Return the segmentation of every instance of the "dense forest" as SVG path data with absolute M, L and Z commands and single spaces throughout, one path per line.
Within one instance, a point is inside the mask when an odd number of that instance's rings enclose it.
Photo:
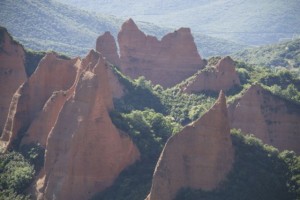
M 299 38 L 276 44 L 270 45 L 249 49 L 237 53 L 233 56 L 244 61 L 250 64 L 265 66 L 270 67 L 283 67 L 288 68 L 291 70 L 299 71 L 300 63 L 300 52 L 299 48 L 300 44 L 300 38 Z

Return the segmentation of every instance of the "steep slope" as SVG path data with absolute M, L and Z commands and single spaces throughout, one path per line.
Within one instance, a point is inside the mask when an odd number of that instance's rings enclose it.
M 103 190 L 112 184 L 114 180 L 124 168 L 133 163 L 139 158 L 139 151 L 126 134 L 119 131 L 112 123 L 108 112 L 113 108 L 112 95 L 108 79 L 108 66 L 106 62 L 100 54 L 91 51 L 92 57 L 97 60 L 94 66 L 90 64 L 94 62 L 86 57 L 85 63 L 89 64 L 81 76 L 72 95 L 63 106 L 56 123 L 48 137 L 45 157 L 44 176 L 37 183 L 37 189 L 39 193 L 38 199 L 88 199 L 95 193 Z
M 182 91 L 188 93 L 195 93 L 203 91 L 213 91 L 217 92 L 221 90 L 226 91 L 227 91 L 235 86 L 239 86 L 240 84 L 240 80 L 238 75 L 236 71 L 235 70 L 235 65 L 233 60 L 228 56 L 227 57 L 220 59 L 216 65 L 216 66 L 211 67 L 207 67 L 204 69 L 200 71 L 191 78 L 189 78 L 187 82 L 181 85 Z
M 286 150 L 284 149 L 292 150 L 299 154 L 300 150 L 299 144 L 300 142 L 300 127 L 299 123 L 300 119 L 300 106 L 298 105 L 273 95 L 268 91 L 264 89 L 259 85 L 253 85 L 238 99 L 228 106 L 229 116 L 232 128 L 236 128 L 240 129 L 244 132 L 253 134 L 258 138 L 262 140 L 263 142 L 274 146 L 280 150 Z
M 113 64 L 113 65 L 118 66 L 120 65 L 120 62 L 117 47 L 116 42 L 114 38 L 111 34 L 110 32 L 105 32 L 105 33 L 97 38 L 96 45 L 96 50 L 102 54 L 107 60 Z
M 5 126 L 2 134 L 1 139 L 6 147 L 7 148 L 11 147 L 12 143 L 15 142 L 18 147 L 19 139 L 23 136 L 38 113 L 43 109 L 44 105 L 52 95 L 54 91 L 65 90 L 69 89 L 73 85 L 77 71 L 78 59 L 65 60 L 60 58 L 54 53 L 48 53 L 41 61 L 36 71 L 25 83 L 20 86 L 13 96 Z
M 278 43 L 279 44 L 268 45 L 260 47 L 245 50 L 237 53 L 232 56 L 236 58 L 240 59 L 250 64 L 261 65 L 271 67 L 285 67 L 290 69 L 291 68 L 300 68 L 300 38 L 298 39 L 294 39 L 290 41 Z
M 227 114 L 226 100 L 223 92 L 221 91 L 218 99 L 213 107 L 199 119 L 186 127 L 180 132 L 169 139 L 165 146 L 157 164 L 153 177 L 151 192 L 147 198 L 147 200 L 153 199 L 170 200 L 175 198 L 178 191 L 182 188 L 189 187 L 195 189 L 211 190 L 216 188 L 221 181 L 224 180 L 231 168 L 234 158 L 234 153 L 231 141 L 229 122 Z
M 1 96 L 0 101 L 0 133 L 2 133 L 8 112 L 9 112 L 9 108 L 13 95 L 21 84 L 27 80 L 27 75 L 26 77 L 24 62 L 25 58 L 24 51 L 23 47 L 12 38 L 5 28 L 0 27 L 0 92 Z
M 205 0 L 195 1 L 191 0 L 185 1 L 175 0 L 177 1 L 168 0 L 163 2 L 156 0 L 147 1 L 145 0 L 134 2 L 127 0 L 121 2 L 117 0 L 109 1 L 104 0 L 85 2 L 77 0 L 67 0 L 66 2 L 73 5 L 93 11 L 125 17 L 133 17 L 138 20 L 151 22 L 162 26 L 175 27 L 185 26 L 192 27 L 195 33 L 204 33 L 213 36 L 229 39 L 233 41 L 237 41 L 253 45 L 259 45 L 277 42 L 281 38 L 291 38 L 295 34 L 299 34 L 300 30 L 299 13 L 300 5 L 298 0 L 291 0 L 287 2 L 283 0 L 266 0 L 262 1 L 254 0 L 250 1 L 240 0 Z
M 151 80 L 153 84 L 159 84 L 165 87 L 171 87 L 187 78 L 204 67 L 205 63 L 198 53 L 198 52 L 189 28 L 182 28 L 172 33 L 167 34 L 159 41 L 156 37 L 147 35 L 140 30 L 132 19 L 128 19 L 123 25 L 118 35 L 118 41 L 120 52 L 120 58 L 118 57 L 116 45 L 113 37 L 108 32 L 98 38 L 96 45 L 96 49 L 100 51 L 111 63 L 117 64 L 119 63 L 120 68 L 124 74 L 134 79 L 140 76 L 144 76 L 147 80 Z

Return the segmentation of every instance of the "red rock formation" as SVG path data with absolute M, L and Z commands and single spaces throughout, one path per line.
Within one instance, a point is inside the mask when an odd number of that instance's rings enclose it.
M 33 144 L 39 144 L 44 148 L 46 148 L 46 143 L 48 135 L 51 130 L 56 122 L 58 115 L 61 110 L 61 109 L 68 97 L 68 95 L 67 91 L 57 91 L 59 92 L 54 92 L 52 95 L 45 104 L 43 109 L 38 113 L 36 117 L 32 122 L 26 133 L 22 139 L 21 146 L 23 145 L 35 143 Z
M 119 56 L 117 52 L 117 48 L 116 43 L 114 37 L 109 33 L 111 32 L 105 32 L 105 33 L 97 38 L 96 45 L 96 50 L 102 54 L 106 59 L 109 62 L 116 66 L 119 66 L 120 62 L 119 60 Z
M 13 96 L 4 130 L 1 138 L 2 144 L 5 148 L 9 148 L 13 141 L 18 141 L 19 137 L 25 134 L 33 121 L 42 110 L 45 104 L 52 95 L 54 91 L 67 90 L 72 86 L 75 80 L 78 67 L 78 59 L 65 60 L 60 58 L 54 53 L 48 53 L 40 62 L 36 70 L 28 80 L 22 85 L 20 87 Z
M 146 200 L 170 200 L 175 198 L 177 192 L 184 187 L 189 187 L 195 189 L 212 190 L 224 179 L 231 168 L 234 158 L 234 152 L 231 141 L 230 134 L 230 130 L 227 112 L 226 101 L 223 92 L 221 92 L 219 98 L 213 107 L 199 119 L 186 127 L 180 132 L 169 139 L 166 144 L 160 157 L 155 170 L 153 178 L 151 191 Z
M 280 150 L 284 150 L 286 149 L 295 151 L 298 155 L 300 152 L 300 106 L 298 105 L 273 95 L 268 91 L 264 89 L 259 85 L 252 85 L 243 95 L 243 96 L 233 102 L 228 109 L 232 128 L 236 128 L 240 129 L 244 132 L 253 134 L 264 142 L 276 147 Z
M 77 65 L 77 72 L 76 79 L 72 87 L 65 91 L 55 91 L 45 104 L 42 110 L 38 113 L 23 137 L 21 145 L 26 144 L 35 143 L 39 143 L 46 149 L 46 142 L 48 135 L 55 124 L 57 119 L 58 115 L 67 99 L 73 94 L 75 87 L 81 74 L 88 66 L 92 66 L 96 64 L 99 58 L 99 54 L 92 50 L 80 63 L 79 59 Z M 123 87 L 118 81 L 116 77 L 113 73 L 110 67 L 107 67 L 107 71 L 108 79 L 101 79 L 108 82 L 112 90 L 112 96 L 115 98 L 120 98 L 124 94 Z M 111 96 L 111 92 L 105 95 L 109 97 Z M 113 106 L 109 105 L 111 107 Z
M 120 67 L 123 73 L 132 78 L 136 78 L 140 76 L 145 76 L 146 79 L 150 80 L 155 84 L 159 84 L 165 87 L 173 86 L 178 83 L 189 77 L 204 67 L 204 63 L 199 55 L 189 28 L 182 28 L 172 33 L 170 33 L 163 37 L 160 42 L 156 37 L 151 36 L 147 36 L 141 31 L 138 28 L 131 18 L 122 25 L 121 30 L 118 35 L 118 40 L 120 51 Z
M 113 125 L 109 116 L 108 111 L 113 108 L 111 91 L 107 75 L 109 67 L 101 55 L 91 51 L 91 56 L 99 56 L 96 65 L 89 65 L 81 75 L 72 96 L 67 100 L 62 109 L 55 125 L 48 137 L 44 170 L 45 176 L 36 184 L 43 187 L 37 188 L 40 192 L 39 199 L 71 199 L 75 200 L 88 199 L 95 193 L 103 190 L 112 184 L 114 180 L 124 168 L 136 161 L 139 157 L 139 152 L 128 136 L 121 132 Z M 82 63 L 92 63 L 85 59 Z
M 227 91 L 236 85 L 240 85 L 240 82 L 239 77 L 235 70 L 235 65 L 233 60 L 228 56 L 219 61 L 215 67 L 209 67 L 199 72 L 191 79 L 186 83 L 182 86 L 182 91 L 188 93 L 195 93 L 209 90 L 218 92 L 218 91 L 222 90 Z
M 27 77 L 25 72 L 24 61 L 24 50 L 22 46 L 13 40 L 5 28 L 0 27 L 0 86 L 0 92 L 1 96 L 0 101 L 0 137 L 4 127 L 9 108 L 13 95 L 22 83 L 26 81 Z

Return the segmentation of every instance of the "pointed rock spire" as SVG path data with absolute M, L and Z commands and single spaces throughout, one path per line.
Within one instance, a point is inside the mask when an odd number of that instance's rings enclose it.
M 22 84 L 27 80 L 27 76 L 26 76 L 24 63 L 25 59 L 24 60 L 25 55 L 23 47 L 18 43 L 13 40 L 12 36 L 8 33 L 6 29 L 0 26 L 0 33 L 1 37 L 0 46 L 0 92 L 1 96 L 0 101 L 0 137 L 4 127 L 9 111 L 11 100 L 13 96 L 16 91 L 20 86 Z
M 223 91 L 221 91 L 218 99 L 212 108 L 205 114 L 195 122 L 187 126 L 180 132 L 169 139 L 164 148 L 156 167 L 153 177 L 151 192 L 147 198 L 147 200 L 170 200 L 175 198 L 178 191 L 182 188 L 189 187 L 195 189 L 211 190 L 217 187 L 219 183 L 223 180 L 231 169 L 234 158 L 234 152 L 231 140 L 229 123 L 227 114 L 226 99 Z
M 112 90 L 109 79 L 108 65 L 100 53 L 94 51 L 90 51 L 86 58 L 82 59 L 82 64 L 88 65 L 82 73 L 71 96 L 64 104 L 60 112 L 56 122 L 47 139 L 47 144 L 45 156 L 44 175 L 38 182 L 37 186 L 37 190 L 42 199 L 53 199 L 53 197 L 60 200 L 69 199 L 79 200 L 84 199 L 88 199 L 97 192 L 102 191 L 111 185 L 121 171 L 138 159 L 140 154 L 138 150 L 129 137 L 119 131 L 112 122 L 109 115 L 109 110 L 113 108 L 112 97 Z
M 117 48 L 116 43 L 114 38 L 111 34 L 110 32 L 105 32 L 105 33 L 97 38 L 96 45 L 96 50 L 102 54 L 106 59 L 107 61 L 116 66 L 119 66 L 119 56 L 117 52 Z
M 254 84 L 239 98 L 229 105 L 228 109 L 232 127 L 239 129 L 246 133 L 250 133 L 254 135 L 265 143 L 273 146 L 281 150 L 292 150 L 299 154 L 300 152 L 300 108 L 299 104 L 288 101 L 273 94 L 264 88 L 259 84 Z
M 73 85 L 76 77 L 78 66 L 78 59 L 76 58 L 68 60 L 62 59 L 55 53 L 47 53 L 43 59 L 40 62 L 36 70 L 25 83 L 20 86 L 13 96 L 8 115 L 1 139 L 6 143 L 5 148 L 11 147 L 13 140 L 21 142 L 16 138 L 20 139 L 26 132 L 36 117 L 42 110 L 46 102 L 52 95 L 54 91 L 67 90 Z
M 240 84 L 240 80 L 238 74 L 235 69 L 235 64 L 233 60 L 228 56 L 223 58 L 213 67 L 210 67 L 209 70 L 204 70 L 197 73 L 193 76 L 194 77 L 184 84 L 181 85 L 182 91 L 188 93 L 195 93 L 209 90 L 218 92 L 218 91 L 222 90 L 227 91 L 235 86 L 239 86 Z
M 132 78 L 136 78 L 140 76 L 145 76 L 146 79 L 150 80 L 155 84 L 159 84 L 165 87 L 170 87 L 175 85 L 197 72 L 198 70 L 203 68 L 205 64 L 198 52 L 193 37 L 189 28 L 182 28 L 166 35 L 160 41 L 155 37 L 144 34 L 137 26 L 132 19 L 128 19 L 122 26 L 121 30 L 118 35 L 118 41 L 120 52 L 120 67 L 123 73 Z

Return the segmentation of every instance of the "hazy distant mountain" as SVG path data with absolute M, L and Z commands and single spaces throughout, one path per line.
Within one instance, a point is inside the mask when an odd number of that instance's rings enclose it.
M 119 29 L 124 20 L 114 17 L 108 13 L 94 13 L 85 11 L 51 0 L 0 0 L 0 26 L 6 27 L 13 36 L 28 48 L 36 50 L 53 50 L 66 53 L 73 56 L 84 55 L 89 49 L 94 48 L 96 39 L 99 35 L 106 31 L 111 31 L 115 37 Z M 222 55 L 231 53 L 239 50 L 246 46 L 241 45 L 221 39 L 217 39 L 201 34 L 194 34 L 198 49 L 205 57 L 213 55 Z M 148 22 L 140 22 L 135 20 L 140 28 L 146 33 L 160 37 L 166 33 L 175 30 L 160 27 Z M 176 29 L 180 28 L 178 25 Z
M 163 1 L 155 0 L 143 0 L 137 1 L 125 0 L 121 1 L 117 0 L 91 0 L 87 1 L 77 0 L 58 0 L 62 2 L 68 3 L 81 8 L 101 13 L 115 15 L 119 17 L 133 17 L 138 20 L 152 22 L 158 25 L 171 27 L 188 26 L 192 28 L 194 33 L 200 33 L 223 38 L 251 45 L 259 45 L 277 42 L 283 38 L 291 38 L 295 34 L 300 34 L 300 4 L 299 0 L 231 0 L 167 0 Z
M 95 38 L 104 30 L 111 30 L 115 33 L 118 27 L 118 19 L 108 16 L 101 15 L 96 16 L 76 9 L 70 8 L 59 3 L 45 0 L 40 1 L 36 0 L 5 0 L 0 2 L 0 25 L 6 27 L 12 35 L 18 39 L 23 44 L 27 47 L 37 50 L 45 50 L 49 49 L 59 51 L 66 52 L 73 55 L 84 54 L 94 45 Z

